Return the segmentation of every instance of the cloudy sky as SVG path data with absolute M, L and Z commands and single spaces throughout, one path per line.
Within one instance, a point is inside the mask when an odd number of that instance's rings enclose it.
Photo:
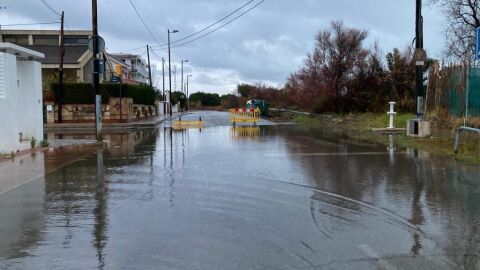
M 308 52 L 312 51 L 315 36 L 319 30 L 327 28 L 332 20 L 343 20 L 348 25 L 368 30 L 370 34 L 367 47 L 377 41 L 384 53 L 396 47 L 403 48 L 412 42 L 414 36 L 415 0 L 266 0 L 257 7 L 234 22 L 207 36 L 189 44 L 172 49 L 172 60 L 180 72 L 180 59 L 189 59 L 189 63 L 185 64 L 185 73 L 193 74 L 191 89 L 222 93 L 232 92 L 238 83 L 247 82 L 261 82 L 280 87 L 289 75 L 299 67 Z M 106 41 L 108 52 L 128 52 L 146 55 L 146 49 L 138 48 L 146 45 L 157 46 L 167 43 L 167 29 L 179 29 L 179 33 L 172 35 L 174 41 L 200 30 L 229 14 L 249 1 L 245 0 L 132 0 L 154 37 L 150 35 L 136 14 L 128 0 L 98 0 L 99 31 Z M 32 23 L 58 21 L 58 16 L 44 5 L 41 0 L 0 0 L 0 24 Z M 65 10 L 66 23 L 69 29 L 91 29 L 91 0 L 45 0 L 55 11 Z M 440 57 L 444 38 L 444 25 L 441 12 L 424 3 L 425 43 L 430 56 Z M 152 55 L 152 61 L 161 68 L 161 57 L 167 57 L 166 51 L 160 47 Z M 1 27 L 5 29 L 20 28 L 55 29 L 57 25 L 39 25 L 23 27 Z M 231 19 L 262 1 L 254 0 Z M 161 87 L 161 70 L 157 70 L 157 85 Z

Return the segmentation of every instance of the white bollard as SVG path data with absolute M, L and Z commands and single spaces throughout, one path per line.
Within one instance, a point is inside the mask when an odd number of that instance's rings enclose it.
M 394 111 L 394 107 L 396 103 L 394 102 L 389 102 L 390 106 L 390 110 L 387 114 L 390 116 L 389 127 L 387 128 L 391 129 L 394 129 L 394 115 L 396 115 L 396 112 Z

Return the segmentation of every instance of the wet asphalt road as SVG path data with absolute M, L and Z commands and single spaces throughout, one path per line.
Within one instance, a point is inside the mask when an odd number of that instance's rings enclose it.
M 91 147 L 70 149 L 28 157 L 15 168 L 24 166 L 30 174 L 43 168 L 47 173 L 16 188 L 0 193 L 0 269 L 388 269 L 480 269 L 480 167 L 438 157 L 413 149 L 398 149 L 352 141 L 325 130 L 305 129 L 293 126 L 230 127 L 226 113 L 205 112 L 200 115 L 208 124 L 202 129 L 172 130 L 167 123 L 157 129 L 147 129 L 129 133 L 107 135 L 108 144 L 101 149 Z M 27 179 L 26 173 L 19 176 L 0 166 L 0 179 L 5 182 L 10 174 Z M 185 117 L 188 121 L 199 117 L 197 113 Z

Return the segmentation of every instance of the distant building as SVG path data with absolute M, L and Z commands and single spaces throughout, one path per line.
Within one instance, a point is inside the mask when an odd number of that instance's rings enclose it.
M 128 67 L 128 78 L 123 82 L 133 84 L 148 84 L 149 79 L 148 74 L 148 66 L 147 62 L 139 55 L 119 53 L 117 54 L 109 54 L 125 63 Z
M 26 48 L 43 53 L 46 57 L 42 59 L 38 59 L 41 63 L 43 81 L 47 83 L 51 81 L 55 81 L 58 76 L 58 69 L 60 62 L 60 31 L 56 30 L 0 30 L 0 42 L 8 42 L 19 45 Z M 64 71 L 65 81 L 78 82 L 91 82 L 93 69 L 93 55 L 88 49 L 88 43 L 89 39 L 92 35 L 92 31 L 78 30 L 66 30 L 64 33 L 65 53 L 64 58 Z
M 43 139 L 42 86 L 42 77 L 41 64 L 36 60 L 44 58 L 44 54 L 10 43 L 0 43 L 0 147 L 0 152 L 3 153 L 30 148 L 30 141 L 33 137 L 38 143 Z
M 130 80 L 129 69 L 130 71 L 130 66 L 128 65 L 120 59 L 113 55 L 105 52 L 104 54 L 105 64 L 105 70 L 104 79 L 107 81 L 111 81 L 112 76 L 119 77 L 121 78 L 122 82 L 128 84 Z

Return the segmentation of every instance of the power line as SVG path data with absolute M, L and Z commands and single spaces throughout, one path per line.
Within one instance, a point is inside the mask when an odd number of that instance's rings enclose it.
M 257 7 L 261 4 L 267 0 L 263 0 L 258 3 L 244 12 L 240 14 L 236 17 L 218 27 L 196 38 L 186 42 L 173 46 L 170 48 L 175 48 L 189 44 L 215 32 L 224 27 L 235 21 L 241 17 L 245 15 Z M 165 48 L 162 48 L 162 50 L 165 50 Z
M 40 0 L 43 5 L 50 10 L 50 11 L 58 16 L 61 16 L 61 13 L 57 11 L 44 0 Z M 65 22 L 65 24 L 66 28 L 70 30 L 70 29 L 69 25 Z
M 246 3 L 232 12 L 227 15 L 219 20 L 200 30 L 194 33 L 175 41 L 171 42 L 171 44 L 174 44 L 180 42 L 189 38 L 197 35 L 207 30 L 225 20 L 245 7 L 251 3 L 255 1 L 256 0 L 251 0 Z M 162 46 L 166 46 L 169 44 L 162 44 Z
M 59 16 L 60 16 L 62 15 L 53 8 L 44 0 L 40 0 L 42 4 L 50 10 L 50 11 Z
M 130 3 L 139 19 L 140 19 L 142 23 L 150 35 L 157 44 L 158 46 L 160 44 L 153 34 L 152 32 L 146 23 L 143 19 L 136 7 L 132 1 L 133 0 L 129 0 Z
M 146 46 L 143 46 L 139 47 L 126 50 L 124 51 L 127 52 L 138 51 L 138 50 L 146 48 L 144 47 Z

